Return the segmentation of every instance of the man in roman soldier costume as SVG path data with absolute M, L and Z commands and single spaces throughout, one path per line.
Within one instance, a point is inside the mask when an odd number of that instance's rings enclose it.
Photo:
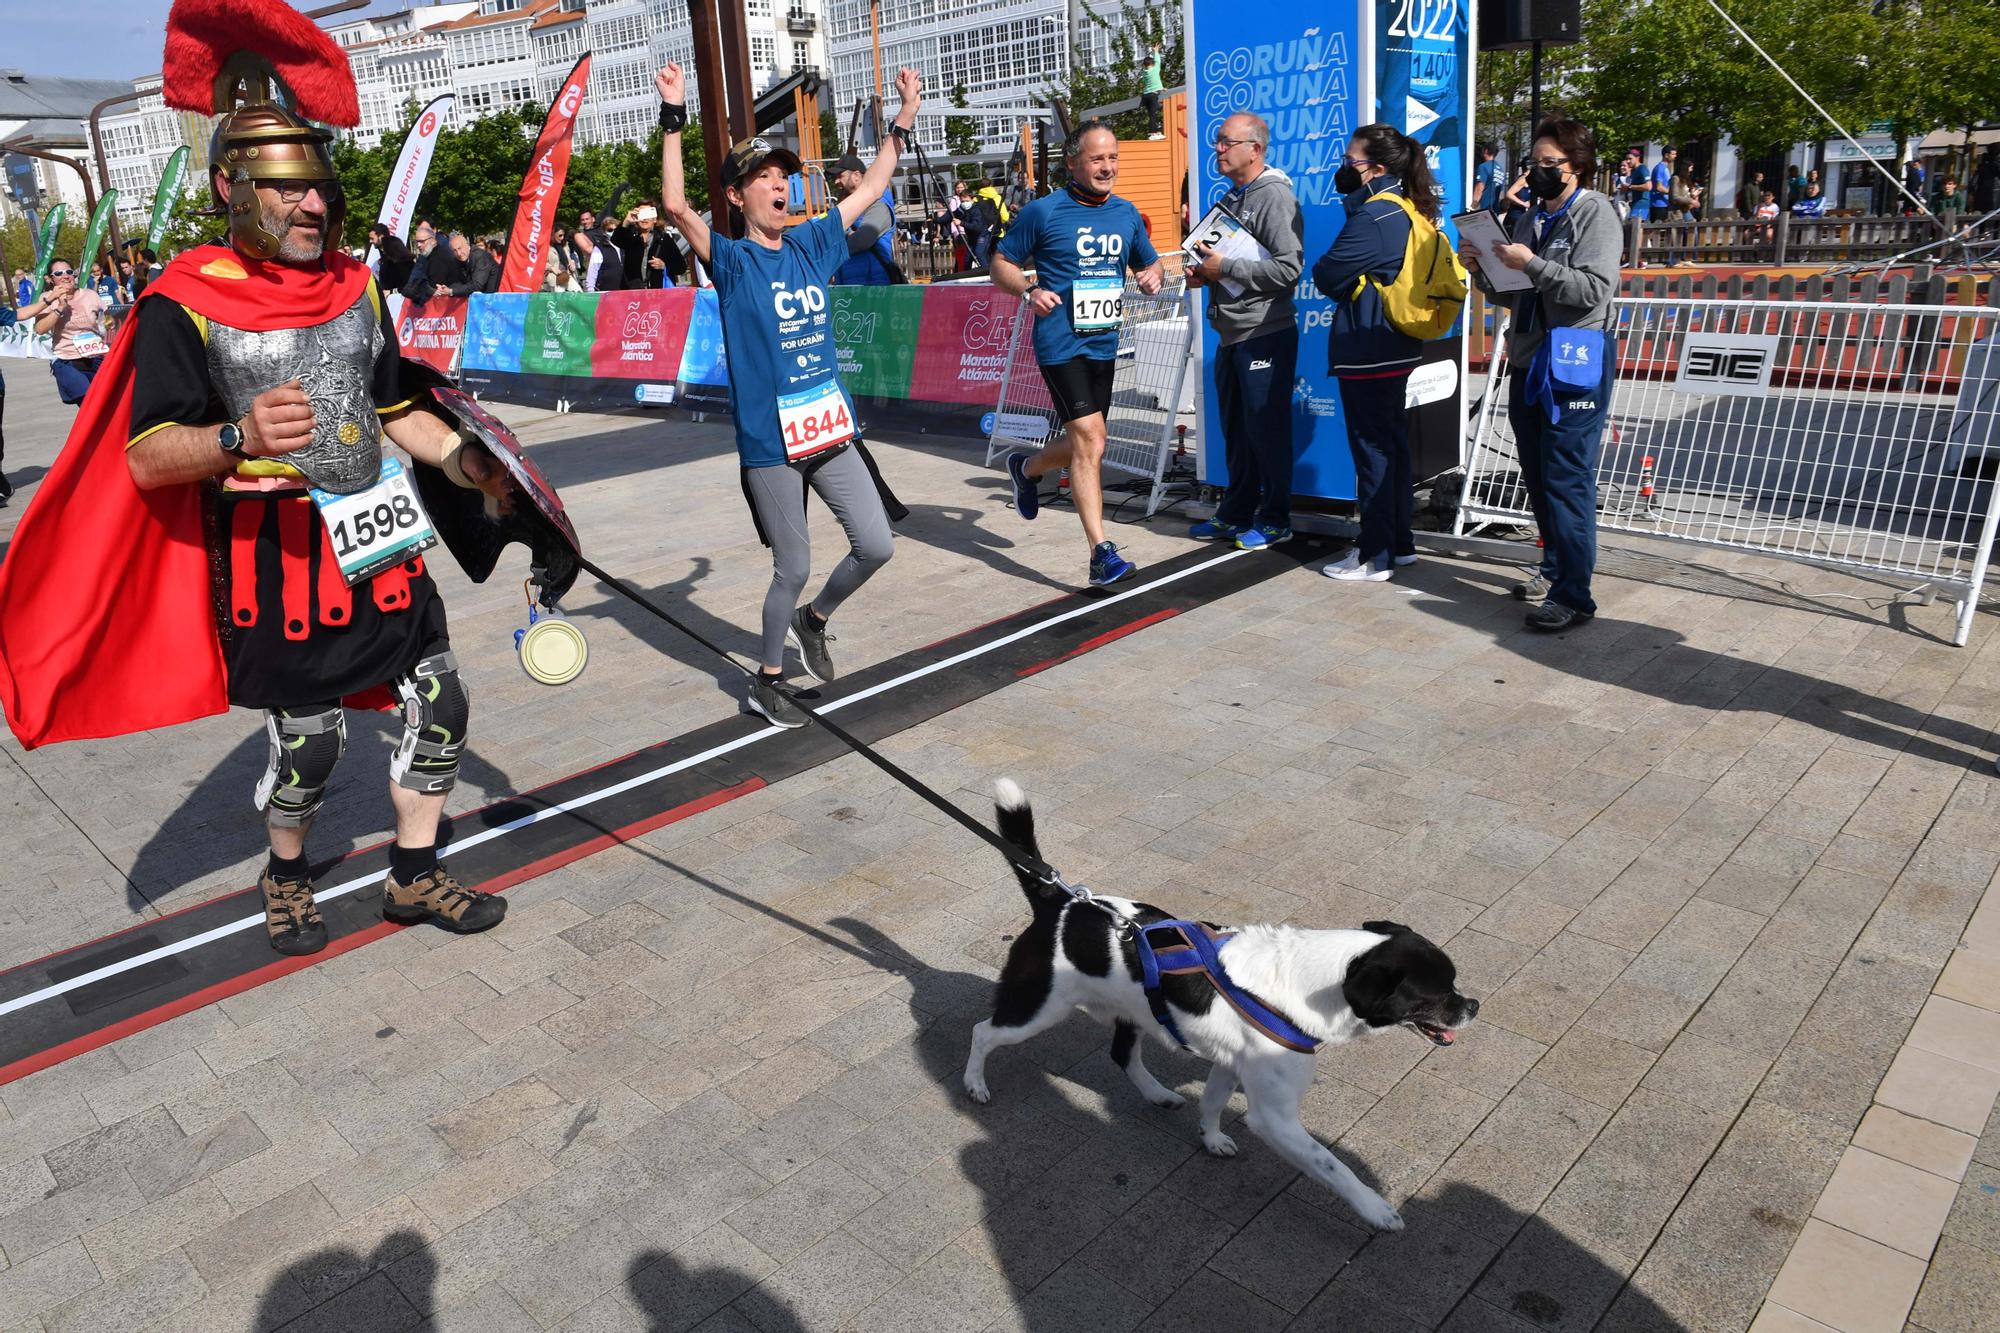
M 0 701 L 23 744 L 123 734 L 219 713 L 231 704 L 263 710 L 271 760 L 254 797 L 268 824 L 271 858 L 260 880 L 271 946 L 291 956 L 325 948 L 327 936 L 311 887 L 304 842 L 345 742 L 343 707 L 401 707 L 405 729 L 389 770 L 396 832 L 383 899 L 387 918 L 476 932 L 499 922 L 506 901 L 459 885 L 436 858 L 437 825 L 467 737 L 469 706 L 424 553 L 470 507 L 512 496 L 510 474 L 484 445 L 446 422 L 415 365 L 400 360 L 393 323 L 369 270 L 338 247 L 347 204 L 332 169 L 326 124 L 356 123 L 356 91 L 345 56 L 310 20 L 276 0 L 178 0 L 169 14 L 163 95 L 171 107 L 219 115 L 210 150 L 212 201 L 228 219 L 228 241 L 183 252 L 151 284 L 115 343 L 63 452 L 18 529 L 0 577 Z M 384 454 L 385 436 L 415 465 Z

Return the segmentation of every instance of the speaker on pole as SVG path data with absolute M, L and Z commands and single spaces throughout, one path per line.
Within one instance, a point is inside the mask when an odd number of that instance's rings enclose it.
M 1574 44 L 1581 39 L 1580 0 L 1486 0 L 1479 7 L 1478 46 L 1485 50 L 1527 49 L 1537 44 Z

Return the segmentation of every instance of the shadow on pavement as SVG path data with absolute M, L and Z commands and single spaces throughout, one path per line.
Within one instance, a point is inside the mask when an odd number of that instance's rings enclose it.
M 1491 637 L 1500 646 L 1546 668 L 1602 684 L 1613 685 L 1675 704 L 1726 712 L 1760 712 L 1809 724 L 1832 734 L 1954 767 L 1987 768 L 1993 753 L 1992 728 L 1956 721 L 1842 684 L 1782 667 L 1692 647 L 1678 630 L 1600 615 L 1592 621 L 1551 636 L 1523 628 L 1524 605 L 1508 597 L 1514 575 L 1430 562 L 1399 575 L 1398 585 L 1425 594 L 1411 599 L 1413 609 Z
M 401 1229 L 383 1238 L 367 1256 L 347 1246 L 328 1247 L 296 1260 L 275 1277 L 262 1295 L 252 1329 L 313 1331 L 408 1328 L 418 1324 L 435 1304 L 433 1293 L 439 1268 L 421 1233 Z M 398 1278 L 392 1282 L 385 1269 L 395 1263 Z
M 649 1250 L 636 1256 L 628 1267 L 626 1284 L 629 1301 L 645 1316 L 647 1333 L 684 1333 L 734 1301 L 750 1309 L 749 1322 L 736 1321 L 723 1327 L 758 1330 L 762 1333 L 815 1333 L 787 1307 L 754 1290 L 759 1280 L 742 1271 L 724 1267 L 692 1267 L 665 1251 Z

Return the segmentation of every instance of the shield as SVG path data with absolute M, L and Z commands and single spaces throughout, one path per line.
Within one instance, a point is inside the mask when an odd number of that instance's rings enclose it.
M 538 466 L 526 454 L 513 432 L 461 389 L 434 384 L 430 393 L 447 414 L 485 445 L 489 453 L 503 465 L 527 504 L 516 503 L 507 514 L 489 514 L 483 493 L 455 486 L 432 468 L 417 469 L 418 488 L 442 540 L 474 582 L 483 582 L 492 573 L 502 547 L 514 541 L 529 546 L 543 604 L 552 608 L 578 577 L 581 544 L 556 490 Z

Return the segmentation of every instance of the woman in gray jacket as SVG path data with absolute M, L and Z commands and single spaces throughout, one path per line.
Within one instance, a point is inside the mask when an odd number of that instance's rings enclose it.
M 1597 465 L 1613 389 L 1617 354 L 1612 305 L 1619 285 L 1623 235 L 1610 199 L 1585 187 L 1597 170 L 1594 135 L 1576 120 L 1550 119 L 1539 126 L 1529 155 L 1528 184 L 1538 203 L 1514 218 L 1511 242 L 1486 255 L 1468 243 L 1462 255 L 1475 280 L 1494 302 L 1512 311 L 1507 347 L 1511 372 L 1508 412 L 1524 484 L 1543 540 L 1544 555 L 1538 575 L 1513 589 L 1516 598 L 1541 601 L 1525 620 L 1530 629 L 1555 632 L 1589 620 L 1597 610 L 1590 588 L 1596 553 Z M 1496 265 L 1524 272 L 1533 285 L 1529 291 L 1496 292 L 1480 269 Z

